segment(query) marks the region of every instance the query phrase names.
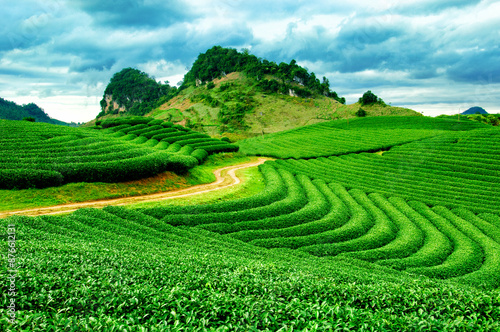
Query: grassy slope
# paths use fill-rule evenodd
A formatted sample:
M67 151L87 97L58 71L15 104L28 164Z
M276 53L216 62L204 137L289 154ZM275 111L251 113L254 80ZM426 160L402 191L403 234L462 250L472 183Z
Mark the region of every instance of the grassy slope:
M248 136L265 133L271 133L306 125L335 119L354 118L356 112L360 107L358 103L343 105L332 99L324 97L310 99L275 94L271 95L264 94L255 87L256 81L246 78L242 73L232 73L223 78L214 80L215 88L210 90L203 86L196 88L192 87L185 90L178 96L147 115L160 119L165 119L171 116L173 121L181 122L186 118L190 118L192 122L198 122L204 125L204 130L212 134L218 134L218 124L217 115L220 108L208 106L202 102L193 102L189 98L204 93L210 93L213 98L220 99L222 94L219 90L221 84L231 83L235 85L223 92L251 96L254 100L255 107L252 112L248 113L245 118L246 123L250 128L244 133ZM395 115L412 115L419 116L420 114L412 110L398 107L374 105L362 107L366 111L368 116Z

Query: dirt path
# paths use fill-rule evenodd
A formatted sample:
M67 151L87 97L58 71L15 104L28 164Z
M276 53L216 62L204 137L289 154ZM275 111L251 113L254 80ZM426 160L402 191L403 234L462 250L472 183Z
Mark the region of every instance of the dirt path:
M257 161L224 167L213 171L217 181L211 183L198 185L183 189L146 195L94 201L75 203L30 209L0 212L0 219L15 215L22 215L33 216L57 214L73 212L81 208L101 208L110 205L124 205L142 202L149 202L191 196L203 193L227 188L241 183L241 179L236 176L235 171L257 166L272 158L259 158ZM222 175L225 170L226 172Z

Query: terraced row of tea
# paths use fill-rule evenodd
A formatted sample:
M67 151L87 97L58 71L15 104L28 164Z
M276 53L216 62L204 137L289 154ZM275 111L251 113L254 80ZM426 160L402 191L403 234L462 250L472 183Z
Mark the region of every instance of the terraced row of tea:
M208 136L191 131L181 126L175 126L171 123L145 118L119 118L105 123L107 129L101 130L62 127L39 123L33 123L22 121L0 121L1 136L0 143L0 188L6 189L17 188L41 188L73 182L113 182L134 180L154 175L166 171L184 172L202 162L209 153L235 151L239 148L222 140L213 139Z

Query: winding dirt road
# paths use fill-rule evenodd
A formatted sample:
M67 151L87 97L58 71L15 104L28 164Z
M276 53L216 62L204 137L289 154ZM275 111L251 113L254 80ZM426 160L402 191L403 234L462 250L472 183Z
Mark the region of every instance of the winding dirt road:
M102 208L109 205L125 205L134 203L158 201L163 200L196 195L208 192L227 188L241 183L241 179L236 176L235 171L257 166L272 158L264 158L260 157L257 161L224 167L213 171L217 181L211 183L198 185L183 189L146 195L94 201L75 203L32 209L0 212L0 219L15 215L21 215L34 216L58 214L72 212L81 208Z

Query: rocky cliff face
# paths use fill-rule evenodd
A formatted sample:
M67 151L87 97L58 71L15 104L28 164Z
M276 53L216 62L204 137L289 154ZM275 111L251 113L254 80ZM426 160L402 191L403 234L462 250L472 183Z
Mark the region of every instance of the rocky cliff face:
M120 113L128 111L127 110L125 106L121 106L115 101L113 99L111 95L105 95L104 97L105 105L101 105L106 114L111 113L116 113L114 114Z

